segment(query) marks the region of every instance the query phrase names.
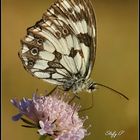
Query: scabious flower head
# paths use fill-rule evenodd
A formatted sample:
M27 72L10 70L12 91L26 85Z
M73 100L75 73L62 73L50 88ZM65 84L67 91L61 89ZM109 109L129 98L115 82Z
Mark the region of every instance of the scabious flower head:
M32 127L38 127L38 131L40 135L47 135L51 136L54 140L81 140L87 135L87 131L83 126L83 124L86 119L80 119L78 113L80 107L74 104L69 104L68 98L64 95L66 94L60 95L59 93L55 93L48 96L39 96L36 94L33 95L32 99L28 99L24 98L21 100L13 99L11 100L12 104L16 106L19 110L18 114L12 117L13 120L16 121L20 119L27 123ZM27 117L29 119L33 121L33 123L32 123L28 121L23 118L23 115Z

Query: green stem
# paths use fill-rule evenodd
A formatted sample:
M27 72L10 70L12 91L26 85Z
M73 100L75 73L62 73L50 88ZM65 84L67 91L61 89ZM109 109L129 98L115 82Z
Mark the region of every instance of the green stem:
M47 136L45 135L41 136L40 136L39 140L46 140Z

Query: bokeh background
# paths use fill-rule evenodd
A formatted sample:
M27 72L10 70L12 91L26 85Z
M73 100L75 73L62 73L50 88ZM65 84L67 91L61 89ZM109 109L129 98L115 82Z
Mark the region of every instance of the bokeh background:
M86 137L86 140L110 140L111 136L105 136L106 130L117 131L124 130L125 132L122 136L117 136L117 140L138 140L138 66L138 0L94 0L93 4L96 16L97 24L97 52L95 65L91 77L97 82L105 84L122 92L130 98L130 101L127 101L123 98L106 89L102 88L98 89L94 94L93 101L94 105L93 109L81 113L81 115L87 115L90 117L86 122L86 128L90 123L93 128L89 128L90 136ZM2 3L2 140L32 140L30 139L38 140L39 136L34 129L29 129L21 127L22 122L13 122L10 117L18 111L10 104L10 99L16 97L20 99L23 97L31 97L38 87L40 93L44 93L45 90L52 90L54 86L37 79L32 76L24 70L17 54L20 48L20 39L23 38L26 33L26 28L32 26L37 20L41 19L42 14L55 0L3 0ZM82 106L87 108L91 103L91 95L84 92L80 93Z

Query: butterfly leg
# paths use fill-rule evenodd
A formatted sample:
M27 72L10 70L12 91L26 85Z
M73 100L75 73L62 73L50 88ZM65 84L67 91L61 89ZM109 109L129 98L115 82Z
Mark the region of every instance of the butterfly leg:
M76 94L74 94L74 95L69 102L70 104L75 98L80 99L80 97Z
M77 99L81 99L80 98L75 92L74 95L74 99L76 97Z
M79 112L87 111L88 110L92 109L94 105L93 102L93 93L92 96L92 104L88 107L80 110Z
M46 96L48 96L52 94L58 87L59 86L55 86Z
M69 102L69 104L77 97L74 95Z

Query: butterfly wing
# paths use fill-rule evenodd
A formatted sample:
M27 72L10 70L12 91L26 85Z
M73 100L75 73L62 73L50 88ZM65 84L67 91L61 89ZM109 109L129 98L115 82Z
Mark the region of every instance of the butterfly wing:
M30 72L33 76L37 77L53 84L62 85L72 77L78 73L80 73L81 76L86 78L89 77L95 57L96 38L95 33L95 21L93 9L90 1L78 0L59 0L49 8L43 15L42 19L35 24L34 26L27 29L27 35L22 41L21 39L22 48L19 54L25 69Z
M80 50L82 55L83 55L83 60L81 56L74 61L78 61L82 59L82 63L80 62L75 63L78 65L80 65L80 70L79 70L82 77L87 78L89 77L95 60L96 48L96 22L94 13L91 1L89 0L61 0L59 1L58 1L53 5L48 10L46 15L55 16L60 20L70 26L73 31L73 33L76 37L78 40L78 48L74 46L75 51L76 50Z

